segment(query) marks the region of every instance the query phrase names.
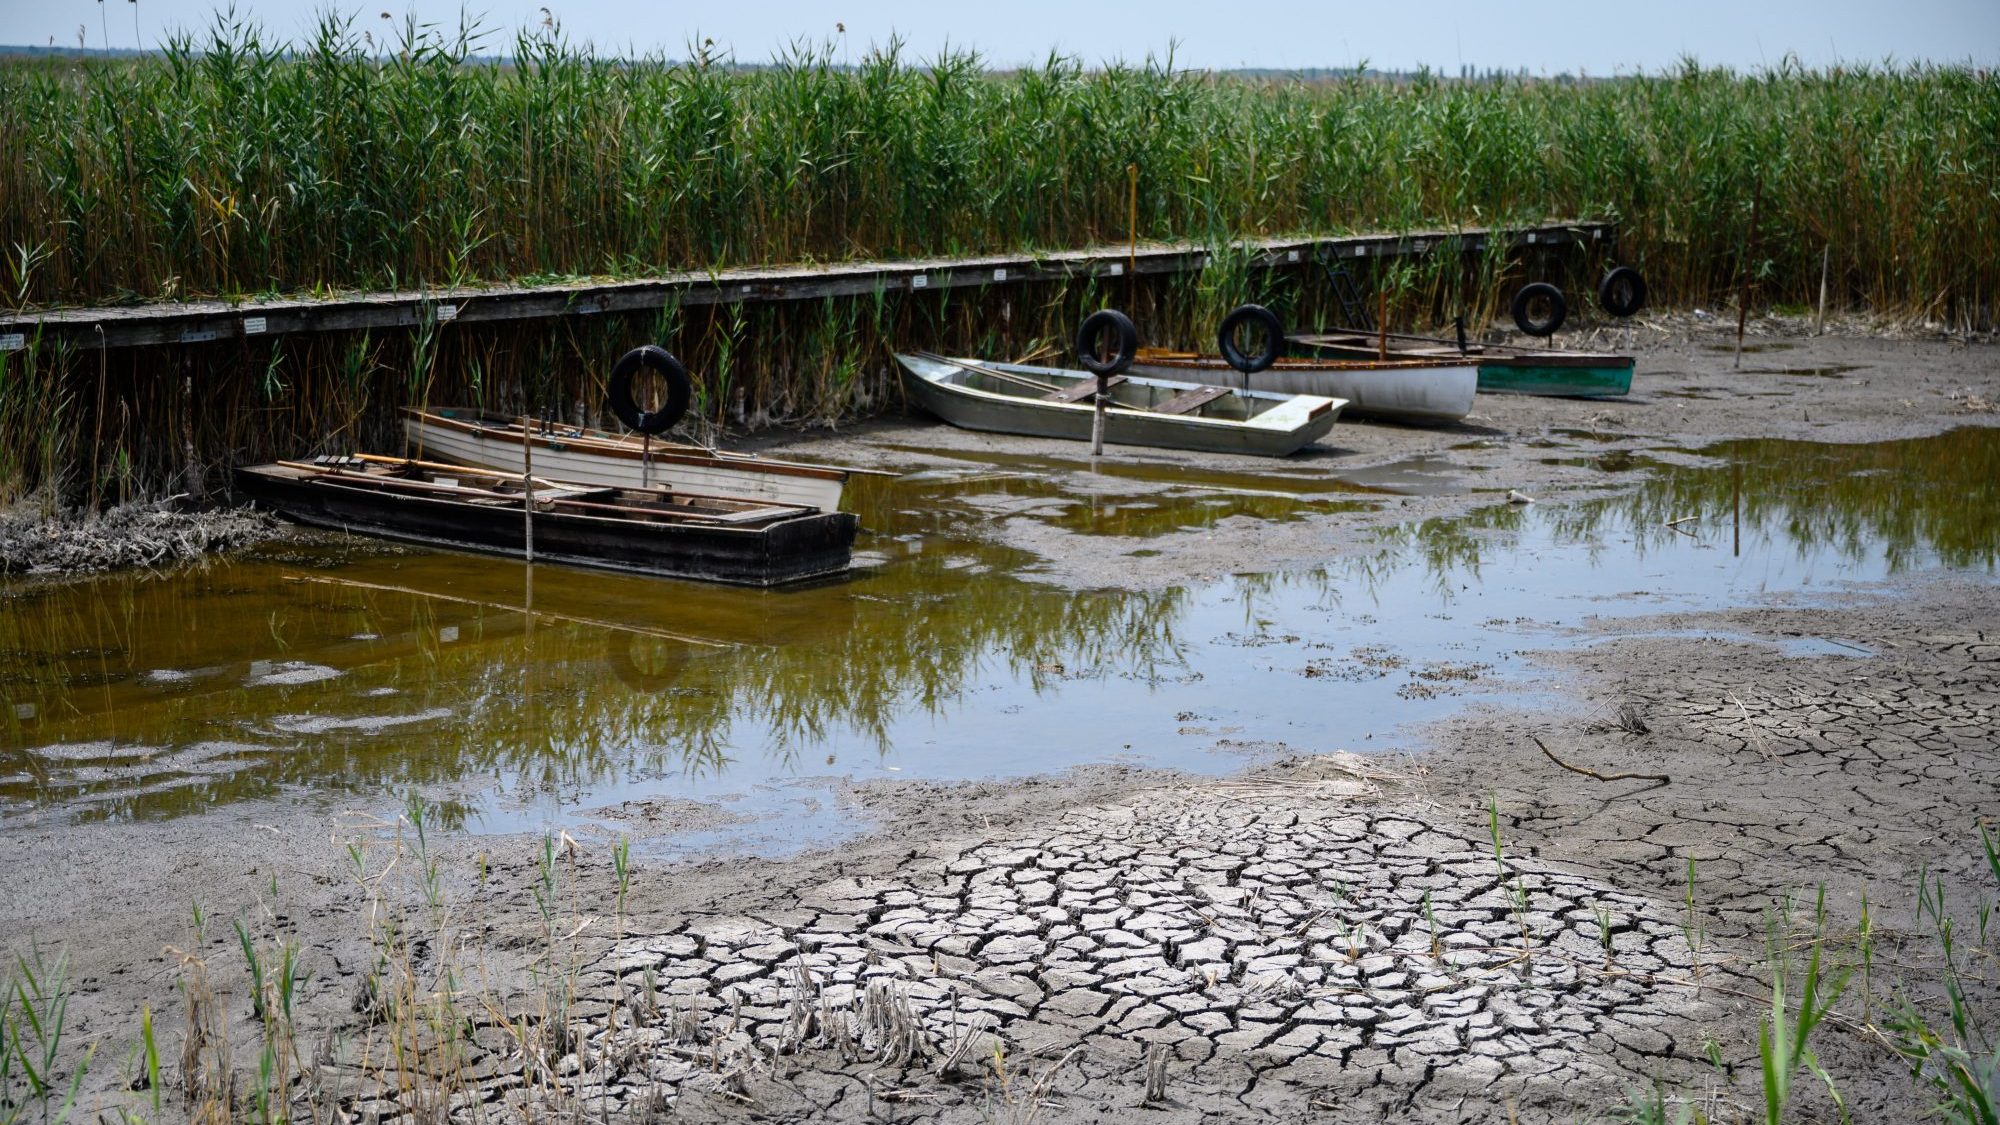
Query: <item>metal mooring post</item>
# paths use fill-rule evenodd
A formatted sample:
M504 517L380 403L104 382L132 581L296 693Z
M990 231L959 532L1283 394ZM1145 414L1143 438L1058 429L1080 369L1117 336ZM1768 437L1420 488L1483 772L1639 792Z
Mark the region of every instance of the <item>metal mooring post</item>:
M534 560L533 517L534 494L532 468L532 449L533 443L532 420L524 415L521 420L523 439L524 470L522 480L524 492L524 554L526 563L532 564Z
M1099 457L1103 454L1104 434L1107 407L1106 400L1108 390L1106 374L1095 374L1096 389L1092 431L1092 457Z

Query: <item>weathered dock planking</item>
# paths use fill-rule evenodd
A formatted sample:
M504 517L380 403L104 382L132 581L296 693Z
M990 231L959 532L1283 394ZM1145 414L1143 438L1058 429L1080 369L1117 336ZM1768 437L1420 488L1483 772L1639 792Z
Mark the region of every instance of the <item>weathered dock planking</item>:
M856 296L891 290L917 291L1055 281L1088 276L1158 275L1200 270L1210 256L1205 244L1141 246L1134 255L1121 245L1049 253L968 258L854 262L834 265L679 272L651 278L525 286L447 288L360 293L340 297L194 301L133 306L0 312L0 346L18 347L34 338L64 337L75 348L110 348L191 343L267 335L542 319L685 306ZM1237 244L1255 249L1260 266L1304 264L1320 253L1351 259L1424 253L1456 238L1463 252L1483 251L1495 237L1518 247L1602 242L1615 236L1613 223L1573 222L1510 230L1421 231L1318 238L1271 238Z

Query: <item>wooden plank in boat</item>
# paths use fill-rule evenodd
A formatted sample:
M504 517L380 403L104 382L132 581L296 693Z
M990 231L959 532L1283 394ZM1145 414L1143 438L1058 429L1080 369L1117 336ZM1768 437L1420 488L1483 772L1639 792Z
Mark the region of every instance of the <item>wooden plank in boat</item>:
M1046 401L1057 403L1075 403L1087 398L1098 390L1098 380L1094 379L1081 380L1067 388L1051 392L1041 397ZM1104 389L1108 390L1126 381L1127 377L1123 375L1114 375L1102 380Z
M1231 393L1226 388L1211 387L1199 387L1186 391L1151 409L1151 413L1166 415L1177 415L1187 413Z
M661 517L678 520L730 525L764 522L810 513L814 510L807 507L779 505L759 506L733 512L698 511L665 507L648 507L608 504L585 501L565 501L560 505L563 510L583 509L608 512L628 518Z

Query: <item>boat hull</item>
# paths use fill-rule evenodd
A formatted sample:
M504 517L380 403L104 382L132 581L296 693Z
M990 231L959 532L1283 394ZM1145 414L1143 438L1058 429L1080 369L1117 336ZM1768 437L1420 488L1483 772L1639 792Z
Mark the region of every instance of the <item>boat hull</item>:
M1310 360L1281 360L1277 365L1247 377L1250 389L1334 397L1348 400L1342 416L1365 417L1404 423L1442 425L1457 423L1470 413L1480 382L1478 369L1468 363L1438 363L1403 362L1375 366L1341 363L1317 364ZM1219 360L1201 359L1143 359L1132 366L1131 372L1162 378L1208 378L1226 384L1233 377L1240 386L1244 376Z
M754 527L713 526L696 523L636 525L634 521L564 513L539 513L534 522L535 562L761 587L837 575L847 571L859 520L852 514L836 512L803 514ZM442 498L391 494L268 471L268 466L237 469L238 490L259 505L299 523L421 546L524 558L524 522L520 505L485 507Z
M1630 394L1635 362L1629 357L1603 357L1603 362L1577 363L1553 363L1534 357L1487 357L1479 365L1478 389L1483 392L1569 397L1610 397Z
M1307 396L1259 395L1269 399L1287 399L1248 421L1159 414L1117 408L1106 412L1104 438L1107 444L1272 457L1288 456L1330 432L1345 404L1341 400ZM1092 437L1094 406L1088 401L1062 403L990 392L943 382L925 374L939 365L914 357L898 356L905 387L911 398L929 412L954 425L971 430L1086 441ZM989 364L981 366L1039 377L1073 378L1079 373L1021 365ZM1140 378L1128 378L1127 385L1178 393L1192 388L1190 382Z
M1629 394L1635 365L1634 357L1612 354L1475 345L1470 350L1478 362L1477 390L1481 392L1566 397L1605 397ZM1391 333L1377 337L1346 330L1294 335L1288 338L1295 354L1348 360L1374 360L1385 347L1390 359L1456 358L1460 353L1451 341Z
M533 467L537 476L606 486L666 488L681 492L737 497L814 508L825 512L838 511L847 475L842 470L691 450L684 446L656 444L649 456L642 443L596 432L563 428L551 434L534 434ZM516 473L523 472L525 457L521 431L475 411L443 407L429 412L407 411L404 418L405 439L412 456Z

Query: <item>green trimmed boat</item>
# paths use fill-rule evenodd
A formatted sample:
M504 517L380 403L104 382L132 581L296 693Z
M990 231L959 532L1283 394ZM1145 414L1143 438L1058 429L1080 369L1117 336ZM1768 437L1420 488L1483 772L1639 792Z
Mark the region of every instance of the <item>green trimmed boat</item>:
M1391 359L1455 358L1475 355L1479 360L1478 391L1488 393L1508 393L1571 397L1609 397L1629 394L1635 365L1633 356L1492 344L1468 344L1462 349L1454 341L1406 334L1333 330L1287 336L1293 355L1374 359L1386 354Z

